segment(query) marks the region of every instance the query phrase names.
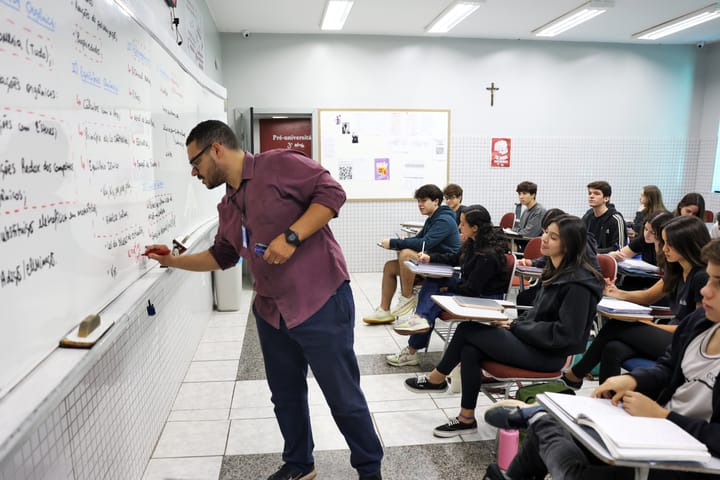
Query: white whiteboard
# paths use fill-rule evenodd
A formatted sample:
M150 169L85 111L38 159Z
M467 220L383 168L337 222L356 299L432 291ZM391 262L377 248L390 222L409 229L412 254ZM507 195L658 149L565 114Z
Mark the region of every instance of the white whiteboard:
M0 351L0 397L57 346L59 340L88 314L96 313L153 265L140 255L148 242L166 243L189 232L215 214L222 189L211 193L191 177L184 143L187 132L200 120L211 118L225 120L225 90L214 85L212 92L188 73L148 31L112 1L0 0L0 21L3 41L0 55L0 297L3 347Z
M448 181L450 110L373 110L351 109L321 109L318 116L320 145L319 158L321 163L345 189L348 199L412 199L416 189L425 184L435 184L442 188Z

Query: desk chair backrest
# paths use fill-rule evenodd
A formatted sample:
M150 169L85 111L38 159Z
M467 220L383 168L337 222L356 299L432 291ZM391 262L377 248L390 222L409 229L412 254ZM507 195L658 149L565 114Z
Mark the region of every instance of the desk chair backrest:
M500 224L499 224L501 228L505 228L512 229L515 219L515 214L511 212L508 212L501 217Z
M515 277L516 263L517 263L516 258L513 254L509 253L505 253L509 276L508 279L508 287L506 291L504 297L506 301L509 296L510 291L513 286L513 281Z
M706 210L705 209L704 216L704 221L707 223L713 223L714 219L714 215L712 211Z
M538 258L542 256L541 249L540 251L542 239L541 237L536 237L531 239L530 239L525 247L524 252L524 258L531 260Z
M597 258L600 268L602 275L606 279L608 279L613 282L615 281L617 274L617 263L614 258L609 255L605 254L598 254Z

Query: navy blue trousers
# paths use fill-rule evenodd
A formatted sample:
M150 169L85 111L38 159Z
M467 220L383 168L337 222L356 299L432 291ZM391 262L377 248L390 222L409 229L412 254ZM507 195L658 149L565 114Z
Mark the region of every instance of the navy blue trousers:
M364 395L360 388L360 373L353 347L355 311L352 292L348 282L344 282L320 310L298 326L288 330L282 318L279 331L267 323L254 311L269 387L276 417L284 440L283 461L304 470L313 465L313 443L308 404L308 389L306 379L309 365L325 397L337 426L344 436L351 451L350 463L362 475L371 475L380 471L383 450L375 431Z

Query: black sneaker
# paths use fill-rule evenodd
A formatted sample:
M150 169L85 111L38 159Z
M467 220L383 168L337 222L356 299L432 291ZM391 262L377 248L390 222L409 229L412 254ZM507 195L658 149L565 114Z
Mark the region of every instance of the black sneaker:
M507 478L504 474L497 463L493 463L489 464L485 473L483 480L507 480Z
M315 478L317 474L316 470L312 466L310 471L303 472L296 467L294 467L288 464L284 464L278 471L268 477L267 480L311 480Z
M560 380L563 383L569 388L575 390L579 390L581 389L583 384L583 380L582 379L578 381L573 381L568 378L566 374L567 370L563 370Z
M423 375L424 376L410 378L405 380L405 385L407 389L415 393L438 392L443 392L447 390L448 384L446 380L444 380L439 384L435 384L428 381L427 376Z
M485 411L484 418L485 422L494 427L504 429L526 429L530 418L538 412L544 411L544 407L539 405L522 408L519 406L497 405L492 405Z
M473 422L469 424L461 422L457 417L449 420L446 424L436 427L433 431L433 435L437 437L447 438L465 434L477 433L477 421L474 420Z

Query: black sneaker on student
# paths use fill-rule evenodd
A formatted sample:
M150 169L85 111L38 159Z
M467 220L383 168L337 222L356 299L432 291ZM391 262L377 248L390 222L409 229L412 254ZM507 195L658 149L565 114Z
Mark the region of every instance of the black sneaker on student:
M304 472L295 467L285 463L278 471L268 477L267 480L314 480L318 472L313 468L308 471Z
M444 380L439 384L435 384L430 382L424 374L423 376L410 378L405 380L405 387L409 390L416 393L439 392L443 392L447 390L448 384L446 380Z
M507 480L507 478L504 474L497 463L493 463L488 465L487 469L483 478L483 480Z
M567 371L568 370L564 369L561 376L560 381L565 384L568 388L575 390L579 390L581 389L583 384L583 380L582 379L578 381L573 381L568 378L566 373Z
M477 433L477 421L473 420L473 422L469 424L461 422L457 417L449 420L446 424L436 427L433 431L433 435L437 437L447 438L465 434Z
M497 428L506 429L526 429L530 418L535 414L541 411L544 411L544 407L537 405L529 405L516 400L504 400L490 406L484 413L484 419L486 423Z

